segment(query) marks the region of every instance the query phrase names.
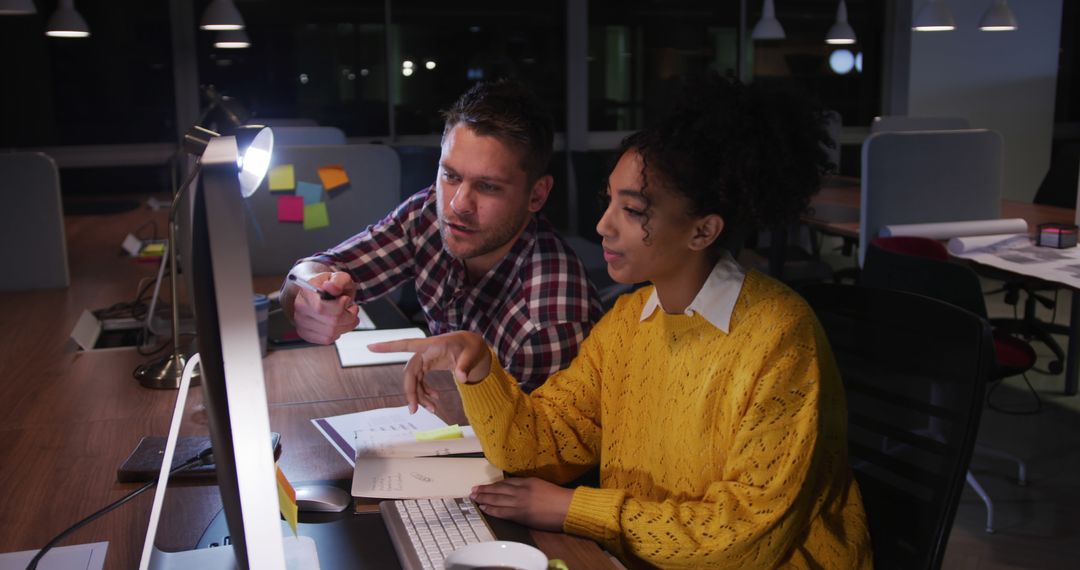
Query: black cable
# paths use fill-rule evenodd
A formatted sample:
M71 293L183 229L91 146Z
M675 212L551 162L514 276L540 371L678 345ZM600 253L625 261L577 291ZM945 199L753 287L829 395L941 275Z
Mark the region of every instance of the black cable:
M123 497L69 527L57 535L46 544L29 563L26 570L35 570L39 562L45 554L73 532L124 504L157 484L158 480L154 479ZM205 449L197 456L172 469L168 474L172 475L202 464L209 464L213 462L212 449Z
M1002 413L1010 415L1033 415L1042 412L1042 402L1038 393L1032 386L1025 373L1021 376L1035 400L1035 408L1024 410L1012 410L1003 408L993 403L991 398L997 387L1001 385L1004 380L999 381L994 383L988 391L986 395L986 402L988 407L993 410Z

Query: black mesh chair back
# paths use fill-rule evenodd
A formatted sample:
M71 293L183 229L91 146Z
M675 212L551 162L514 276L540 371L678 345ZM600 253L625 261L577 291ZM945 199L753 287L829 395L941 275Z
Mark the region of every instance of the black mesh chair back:
M860 284L868 287L887 288L910 292L938 299L965 309L985 318L987 311L979 280L973 269L955 262L888 250L871 241L866 253L864 264L860 277Z
M965 480L978 427L985 385L994 363L991 334L987 321L968 311L928 297L899 291L820 283L801 290L817 314L834 352L847 395L849 459L861 492L868 517L876 567L880 570L939 568Z

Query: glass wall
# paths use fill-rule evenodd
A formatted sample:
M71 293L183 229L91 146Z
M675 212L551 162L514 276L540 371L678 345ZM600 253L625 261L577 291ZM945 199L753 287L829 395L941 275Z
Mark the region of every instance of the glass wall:
M37 1L38 14L0 17L0 74L3 78L0 100L0 147L139 143L175 141L175 116L173 90L173 73L168 2L148 2L140 0L112 0L108 2L79 2L77 7L91 28L91 36L85 39L51 38L44 35L48 16L56 9L56 0Z

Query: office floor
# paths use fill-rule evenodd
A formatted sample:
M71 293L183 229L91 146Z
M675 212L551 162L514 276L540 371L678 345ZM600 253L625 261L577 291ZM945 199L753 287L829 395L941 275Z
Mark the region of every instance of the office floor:
M984 407L978 439L980 444L1012 453L1027 461L1028 486L1017 486L1016 463L976 455L971 463L972 471L994 502L996 533L985 533L986 508L970 486L965 486L944 559L943 568L967 570L1056 569L1077 568L1080 551L1080 396L1064 396L1062 376L1029 371L1027 377L1042 400L1042 411L1029 415L1010 415ZM1020 376L1005 379L992 396L994 404L1007 409L1030 409L1034 404L1032 394ZM1002 294L986 297L990 317L1013 317L1013 307L1004 303ZM835 269L852 266L851 258L840 257L827 243L822 256ZM1056 323L1068 323L1070 295L1063 291L1058 298ZM1050 352L1037 342L1034 346L1039 356L1037 366L1045 368ZM995 289L1001 283L984 279L983 291ZM1049 320L1055 317L1051 311L1040 308L1039 318ZM1065 337L1058 339L1064 347Z

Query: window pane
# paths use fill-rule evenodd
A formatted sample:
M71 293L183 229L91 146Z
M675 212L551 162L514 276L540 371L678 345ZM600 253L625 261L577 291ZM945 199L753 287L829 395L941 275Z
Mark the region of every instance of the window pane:
M148 2L137 0L115 0L108 2L78 2L76 8L88 23L92 35L88 38L52 38L44 36L47 20L55 8L56 2L37 2L38 13L30 16L0 16L1 72L4 78L4 89L0 89L0 146L36 146L170 142L176 140L170 28L167 2Z
M640 128L669 108L677 92L681 77L711 69L724 73L735 71L737 48L738 4L703 0L684 0L661 2L650 0L589 0L589 130L631 130Z
M393 43L391 58L395 71L391 86L396 103L396 129L399 134L441 133L442 124L438 113L446 108L477 80L516 76L530 86L553 114L558 131L565 122L565 3L561 1L530 3L497 2L489 0L450 4L428 0L395 0L392 5Z
M200 83L213 85L222 93L232 97L245 106L257 118L306 118L321 124L340 128L349 136L379 136L388 134L383 3L299 3L288 0L269 0L255 3L238 2L252 45L246 49L222 49L213 47L215 32L198 31L198 46ZM196 23L201 14L202 3L196 6Z

